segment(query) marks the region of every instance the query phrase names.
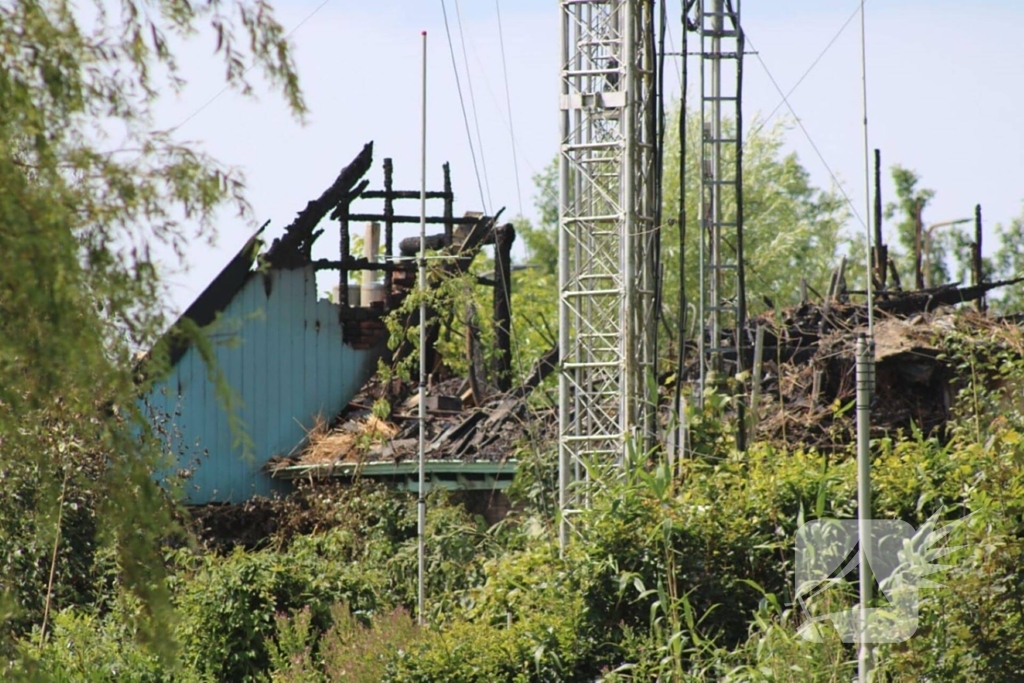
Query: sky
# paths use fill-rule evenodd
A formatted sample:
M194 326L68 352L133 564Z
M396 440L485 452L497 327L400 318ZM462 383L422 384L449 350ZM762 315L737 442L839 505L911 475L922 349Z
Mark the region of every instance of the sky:
M155 121L244 173L256 224L271 220L266 237L277 237L306 203L320 194L368 140L376 144L370 187L380 187L382 158L393 157L397 189L419 188L421 31L428 31L427 189L441 189L441 164L450 161L457 212L505 207L505 216L535 217L533 176L556 156L558 143L559 10L552 0L497 0L356 2L352 0L279 0L275 5L279 21L289 31L309 113L304 125L291 116L280 96L267 90L254 70L255 98L223 90L223 67L202 35L177 50L188 87L159 101ZM993 249L994 225L1020 215L1024 198L1024 128L1018 124L1024 101L1017 74L1024 57L1019 28L1024 25L1024 4L1013 0L868 0L865 4L869 145L881 149L885 168L897 163L915 170L937 195L923 217L928 224L971 216L976 203L984 207L987 254ZM865 214L860 18L857 0L743 0L741 12L751 54L745 62L744 117L748 124L771 113L787 122L786 140L820 188L839 183L856 213ZM172 308L180 312L200 293L256 228L226 211L219 220L216 244L197 238L186 251L184 263L164 262ZM456 83L457 67L479 174L478 184ZM316 256L333 256L338 234L328 226ZM666 80L673 98L680 97L676 65L669 62ZM789 92L830 43L834 43L783 105L779 90ZM885 201L895 197L886 171L882 190ZM672 23L669 41L678 49L680 24ZM678 1L669 3L669 16L679 18ZM854 217L848 229L864 231ZM417 213L414 201L403 212ZM445 30L446 10L451 42Z

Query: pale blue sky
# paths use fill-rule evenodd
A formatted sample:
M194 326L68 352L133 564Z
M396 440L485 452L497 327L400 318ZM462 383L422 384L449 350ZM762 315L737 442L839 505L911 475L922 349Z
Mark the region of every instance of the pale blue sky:
M279 98L264 93L255 101L228 91L180 127L182 138L200 141L209 152L244 171L258 222L271 219L270 237L277 236L309 199L319 194L367 140L375 140L374 184L379 185L379 162L385 155L395 158L396 183L406 189L418 185L420 30L429 31L428 185L439 187L441 162L451 161L458 211L479 209L480 201L459 105L439 2L405 0L383 3L331 0L292 34L297 61L310 112L307 126L293 122ZM1019 73L1024 62L1024 3L1007 1L873 0L867 3L868 70L871 146L882 148L885 166L898 162L917 170L937 195L924 220L934 222L971 215L975 203L982 203L988 228L1019 214L1024 196L1024 132L1018 122L1024 101ZM559 16L556 2L505 0L501 5L522 195L516 193L494 0L461 0L462 15L492 203L518 214L521 199L526 216L533 216L531 176L556 154ZM789 100L859 212L864 213L859 18L854 20ZM795 83L858 6L857 0L744 0L742 9L746 33L784 92ZM182 310L219 270L253 228L225 214L215 249L197 240L187 254L188 272L170 274L174 307ZM195 42L182 48L182 62L191 86L159 106L159 124L170 128L193 114L221 90L221 68L207 43ZM745 116L748 122L775 109L780 99L759 61L751 55L746 62ZM831 177L798 128L792 129L787 139L819 185L829 186ZM291 0L278 3L278 16L287 29L297 26L322 0ZM459 68L463 68L453 0L446 0ZM329 231L321 241L325 256L337 241ZM679 26L671 30L678 47ZM677 78L672 66L666 80Z

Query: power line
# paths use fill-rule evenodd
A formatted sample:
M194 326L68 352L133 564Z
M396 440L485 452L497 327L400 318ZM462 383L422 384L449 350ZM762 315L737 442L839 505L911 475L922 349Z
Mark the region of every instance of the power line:
M471 35L466 38L469 49L473 51L475 60L480 67L480 73L486 86L487 92L491 99L502 125L511 133L513 133L510 125L510 121L506 117L500 101L494 90L480 56ZM515 147L519 154L523 156L526 164L529 168L531 172L535 174L539 173L538 169L533 165L529 158L523 151L519 145L518 139L514 138Z
M825 47L813 61L796 82L783 97L783 98L763 120L758 127L753 130L749 135L750 138L757 134L772 118L775 114L786 102L786 98L792 95L830 50L860 11L860 5L858 5Z
M814 140L791 104L763 59L746 32L744 35L754 54L765 71L769 79L787 107L815 153L829 174L835 185L844 198L853 214L862 225L867 227L867 225L824 157Z
M178 124L172 127L169 131L174 131L182 127L211 105L232 86L228 83L219 91L191 114ZM332 0L324 0L287 33L285 34L284 39L288 39L325 6ZM249 73L257 64L254 63L244 70L243 76Z
M519 212L519 216L524 216L522 197L515 137L507 65L500 8L500 0L495 0L499 37L499 41L502 63L502 67L508 115L508 121L510 136Z
M458 70L449 24L445 1L441 0L441 4L446 34L461 110L477 183L482 206L486 207L486 200L472 137Z
M492 195L490 190L484 150L479 125L479 120L472 83L471 73L468 61L468 56L460 9L459 1L455 0L455 5L458 28L463 55L466 77L477 140L487 197L487 203L483 206L486 214L488 205L493 205Z

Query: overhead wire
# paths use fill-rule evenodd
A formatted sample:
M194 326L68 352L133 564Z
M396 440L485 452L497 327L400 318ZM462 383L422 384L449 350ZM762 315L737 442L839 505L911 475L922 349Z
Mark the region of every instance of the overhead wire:
M475 150L464 98L461 86L456 58L446 8L445 0L440 0L443 16L445 29L459 100L472 161L482 206L486 207L486 200Z
M513 120L508 73L500 6L500 0L495 0L502 68L508 116L508 124L511 142L511 148L517 195L519 215L524 216L521 185L519 173L517 147Z
M512 150L520 215L523 215L522 195L518 167L518 142L514 130L511 103L511 89L509 84L502 23L500 13L500 0L494 0L499 30L499 43L501 48L502 66L508 118L501 117L509 132ZM484 184L487 188L487 198L490 199L490 189L474 94L469 74L467 39L463 30L458 0L456 0L457 18L471 104L483 171ZM513 357L513 365L518 368L520 373L524 372L521 345L515 334L515 320L514 315L509 324L510 350ZM442 0L442 4L453 67L458 84L458 72L444 1ZM485 84L500 116L501 107L487 77L486 69L481 69ZM466 110L460 87L459 91L467 137L472 151L473 145ZM495 247L495 278L504 264L501 263L502 254ZM474 167L483 203L484 193L474 153ZM511 287L505 289L506 304L511 311ZM480 58L470 37L468 42L479 65ZM512 275L510 269L510 285Z
M761 65L773 86L782 98L785 105L789 110L798 126L802 132L821 163L829 174L833 182L844 198L854 216L863 226L867 225L847 193L811 135L802 121L771 71L750 38L745 32L745 37L750 46L753 53Z
M174 131L178 130L197 116L216 101L220 97L231 88L231 84L226 84L224 87L198 108L181 122L169 129L169 131ZM332 0L324 0L284 35L284 39L288 39L324 7ZM243 72L243 76L249 73L258 64L254 63L248 67Z
M509 120L505 115L502 104L496 94L486 71L483 67L481 59L471 35L466 38L469 49L474 55L474 57L481 69L480 73L492 102L505 130L510 132L510 135L514 135L514 131L511 129ZM514 138L515 149L523 159L530 171L535 174L540 172L531 162L528 155L525 154L520 145L518 137Z
M484 211L488 214L487 207L493 207L493 203L489 183L485 154L479 124L479 119L472 82L472 78L468 60L468 56L459 0L454 0L458 30L462 49L466 80L470 101L480 158L481 165L483 172L484 185L486 189L487 201L484 205Z
M857 16L860 11L860 5L858 5L849 16L844 23L834 35L822 51L818 55L791 88L787 92L784 97L771 111L766 117L760 121L759 125L748 134L748 139L752 137L762 130L778 111L785 103L787 98L791 96L817 66L838 40L852 22Z
M507 122L510 138L516 187L519 216L524 217L521 185L519 174L517 144L514 128L508 72L500 5L500 0L495 0L495 6L502 66L502 71L508 118ZM504 293L508 310L512 312L509 322L509 331L510 349L513 356L513 361L521 375L524 372L521 347L515 333L515 316L511 301L511 290L512 270L509 266L509 286L505 288ZM499 261L500 256L496 239L495 252L495 267L496 273L501 265ZM486 71L484 71L485 84L490 92L490 84L486 77ZM500 114L500 105L498 109Z

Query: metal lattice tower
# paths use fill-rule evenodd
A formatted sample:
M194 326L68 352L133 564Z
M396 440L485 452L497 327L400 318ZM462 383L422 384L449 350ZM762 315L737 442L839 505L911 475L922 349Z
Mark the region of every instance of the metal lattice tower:
M699 318L707 328L699 337L701 396L709 381L720 381L730 369L734 375L743 371L743 328L746 312L743 254L742 170L742 87L744 40L739 14L740 0L697 0L695 26L700 42L701 104L700 283Z
M562 29L559 254L560 307L559 311L560 383L559 482L562 519L560 537L564 544L568 533L567 514L580 505L572 494L572 481L598 478L620 461L630 444L645 449L655 427L655 408L647 404L649 378L654 377L656 328L655 304L657 231L654 222L656 106L654 77L653 0L561 0L560 6Z

